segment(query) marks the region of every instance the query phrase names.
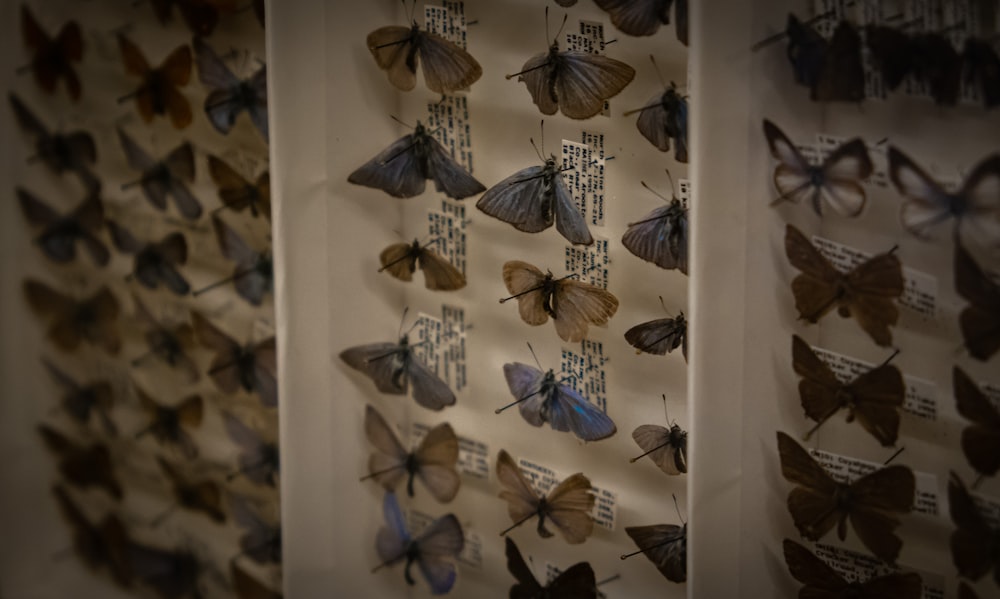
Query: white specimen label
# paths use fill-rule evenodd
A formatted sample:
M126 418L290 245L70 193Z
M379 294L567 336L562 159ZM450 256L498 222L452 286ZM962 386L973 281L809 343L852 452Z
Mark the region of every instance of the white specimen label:
M566 379L562 382L577 391L589 402L597 406L603 411L607 412L607 374L604 366L608 360L605 356L602 342L590 340L585 340L581 342L579 350L562 348L561 353L561 378Z
M443 5L426 5L424 9L425 29L442 37L465 49L467 45L467 38L466 21L464 13L464 2L444 0Z
M470 126L469 121L470 117L466 97L458 95L443 95L440 101L428 103L427 128L452 156L459 163L469 171L473 171L473 161Z
M428 211L428 236L434 243L427 242L431 249L446 259L464 275L466 274L467 251L466 245L467 241L465 210L464 206L448 200L442 200L442 211Z
M577 275L577 280L589 283L603 289L607 289L609 272L608 239L595 235L593 244L589 246L566 246L564 254L565 260L564 266L566 271Z

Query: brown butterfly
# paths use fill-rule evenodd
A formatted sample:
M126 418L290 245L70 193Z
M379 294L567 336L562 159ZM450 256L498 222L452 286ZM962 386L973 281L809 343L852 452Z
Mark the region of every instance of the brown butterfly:
M196 346L194 331L191 325L185 322L169 327L160 323L143 303L137 295L133 294L133 302L137 319L145 330L144 337L148 348L147 352L131 361L132 366L138 366L149 357L155 356L174 369L180 370L188 383L197 381L200 377L197 365L189 354Z
M126 183L121 186L122 191L139 184L147 200L159 211L165 211L167 207L167 195L171 196L179 212L187 219L197 220L203 212L200 203L187 187L186 183L195 181L195 163L193 147L188 141L175 148L160 160L156 160L123 131L118 129L119 139L130 167L140 172L141 176L139 180Z
M175 499L181 507L193 511L203 513L216 522L221 523L225 522L226 516L222 506L222 491L216 483L208 479L198 480L191 480L179 473L169 462L158 456L157 461L161 469L170 481Z
M371 454L368 464L371 473L361 479L373 478L387 490L393 491L403 479L407 478L407 495L414 497L414 478L419 478L438 501L444 503L450 502L458 492L461 480L456 469L459 452L459 441L449 423L443 423L430 430L415 450L408 453L392 429L374 407L368 405L365 414L365 433L368 440L379 451Z
M208 373L218 389L227 394L233 394L241 388L245 391L258 393L264 406L275 407L278 401L277 390L276 344L274 336L254 344L240 345L232 338L213 325L197 312L192 312L192 322L197 340L205 347L216 352L210 365Z
M62 476L72 485L79 488L100 487L109 493L114 499L119 500L123 497L123 489L115 477L109 449L103 444L95 444L85 447L77 444L55 429L43 424L39 425L37 429L45 444L58 457L58 468Z
M230 572L232 580L232 585L237 597L241 599L282 599L282 593L274 590L266 586L261 582L247 573L242 568L238 568L234 560L230 565Z
M973 357L982 361L990 359L1000 348L1000 285L989 277L964 248L959 245L956 247L954 267L956 291L971 304L963 309L959 317L959 322L966 348Z
M790 224L786 226L785 250L790 263L802 272L792 282L792 289L800 318L814 324L835 307L842 318L853 317L879 346L891 346L892 336L889 327L895 325L898 319L898 309L893 301L903 294L904 282L900 260L890 251L873 257L846 273L841 273L805 236L799 229Z
M130 586L133 574L128 562L124 558L124 552L129 540L122 522L113 514L106 516L99 525L92 524L80 509L72 500L64 488L57 486L52 489L65 521L70 525L74 550L89 569L97 571L106 565L116 583L124 587Z
M680 346L686 362L688 354L687 325L685 315L681 312L678 316L654 320L638 324L627 330L624 336L627 342L636 349L636 353L646 353L658 355L664 355Z
M672 524L666 524L626 527L625 531L640 550L634 553L622 555L621 560L639 553L643 553L669 581L677 583L685 583L687 570L686 523L680 526Z
M385 248L379 255L381 266L379 272L386 271L393 277L403 281L410 282L418 264L425 277L425 285L428 289L449 291L463 288L466 284L465 276L460 271L444 258L428 247L433 241L422 246L416 238L412 244L402 243L393 244Z
M923 584L920 576L915 573L894 572L870 578L862 582L858 581L850 582L834 569L804 546L786 538L783 542L784 559L793 578L804 585L799 591L798 598L803 599L921 599L923 590Z
M993 581L1000 586L1000 555L997 550L997 540L1000 536L1000 530L989 523L957 474L951 472L948 485L948 495L950 515L957 528L951 535L950 544L953 561L961 577L976 581L992 570Z
M116 247L121 252L134 255L134 265L130 277L149 289L157 289L161 282L168 289L178 295L187 295L190 290L190 285L177 268L187 262L188 247L184 234L177 230L157 242L142 242L137 239L126 228L111 220L107 220L107 226Z
M54 40L43 30L26 5L21 4L21 29L25 44L32 55L30 63L26 68L30 68L37 83L47 94L54 94L60 77L64 79L70 98L74 101L78 101L82 92L81 83L72 63L81 62L84 49L84 44L80 26L75 20L65 23Z
M234 211L241 212L249 208L250 212L253 217L263 214L267 220L271 221L271 208L269 172L265 171L258 176L255 182L250 182L224 161L209 154L208 161L210 174L218 189L218 195L224 206Z
M544 274L536 267L526 262L515 260L506 262L503 267L503 278L507 289L513 296L500 300L500 304L516 297L518 301L520 315L523 321L532 326L542 325L552 316L558 336L566 342L576 342L585 339L590 324L602 326L617 312L619 302L617 298L606 290L588 283L567 278L555 279L550 271Z
M788 435L779 431L777 435L782 474L788 480L798 485L788 495L787 504L797 529L808 540L817 541L836 526L839 540L845 541L848 519L861 542L877 557L890 564L895 563L903 542L893 532L900 522L895 515L911 512L915 496L915 478L911 469L901 465L888 466L864 475L850 483L837 482L810 454Z
M899 369L892 365L885 363L861 374L848 383L841 382L830 367L820 359L808 344L797 335L793 335L792 342L793 369L802 379L799 383L800 400L807 417L818 424L804 436L805 441L831 417L843 408L847 410L846 422L851 422L855 420L884 446L893 446L897 440L900 418L898 410L903 406L906 392L904 381Z
M111 355L117 355L121 345L121 341L115 324L119 311L118 301L107 287L103 287L89 298L79 301L52 289L43 283L28 278L24 283L24 293L34 312L38 315L49 319L48 338L60 349L68 352L76 350L83 340L101 348Z
M959 414L973 423L963 430L961 443L963 451L969 463L981 476L994 476L1000 468L1000 412L995 405L977 386L963 370L956 366L953 369L953 389Z
M509 592L510 599L597 599L598 595L594 571L588 562L576 563L560 573L543 586L535 577L515 543L510 537L505 537L505 553L507 560L507 568L517 581L511 588Z
M60 404L64 411L79 425L86 426L90 421L93 413L100 422L105 432L109 435L116 435L117 429L109 414L114 404L114 398L110 382L102 380L83 385L79 384L66 373L47 360L41 360L51 376L62 388L64 393L60 399Z
M687 459L687 443L688 433L682 429L674 422L668 428L657 425L639 425L632 433L633 440L645 452L638 457L630 459L630 463L634 463L643 457L647 456L667 475L677 475L688 472Z
M185 398L175 407L166 406L158 403L137 387L136 392L144 409L149 415L151 419L149 424L134 436L138 438L149 432L160 444L173 446L179 449L186 458L193 459L198 456L198 449L187 430L200 427L203 414L203 402L200 396L194 395Z
M401 91L410 91L416 86L416 67L422 60L422 68L426 85L433 92L443 94L468 88L482 76L482 66L462 47L432 32L422 31L415 21L411 27L389 26L378 28L367 36L367 46L380 69L386 71L391 84Z
M178 88L186 86L191 79L192 55L190 48L185 45L176 48L158 68L152 68L140 49L124 35L118 34L118 41L126 73L142 80L140 87L135 91L119 99L119 103L134 97L140 115L147 124L157 115L167 115L176 129L183 129L190 125L193 117L190 103Z
M589 479L581 473L577 473L562 481L546 495L539 495L523 475L513 459L504 449L498 455L496 470L498 479L505 489L498 495L508 502L508 512L514 524L502 533L503 535L536 515L539 519L537 527L538 534L545 539L554 535L545 526L547 518L569 544L583 543L591 533L595 522L590 514L595 502Z

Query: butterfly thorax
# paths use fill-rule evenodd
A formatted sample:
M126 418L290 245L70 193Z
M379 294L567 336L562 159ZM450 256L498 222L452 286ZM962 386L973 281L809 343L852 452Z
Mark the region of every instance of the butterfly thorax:
M73 418L79 422L84 423L89 420L90 412L97 403L97 399L92 388L85 388L70 394L64 399L63 404L66 410Z
M411 245L405 260L405 264L411 274L415 272L418 258L421 254L422 250L419 240L415 239Z
M537 531L541 537L546 538L553 536L552 532L545 528L545 520L547 513L547 501L545 496L540 496L537 509L538 518Z
M835 509L840 515L838 523L838 537L842 540L846 538L847 518L854 506L854 500L850 485L842 483L838 483L833 495Z
M834 397L837 403L838 409L848 409L848 414L845 420L849 423L854 421L855 417L855 410L858 404L858 398L856 393L851 388L839 387L835 393Z
M414 481L415 475L420 465L416 457L415 452L412 452L407 455L404 466L408 474L407 487L407 493L409 497L414 497Z
M661 97L661 105L664 110L670 114L676 113L680 107L682 99L679 94L677 94L675 89L673 86L666 90Z
M166 106L165 102L166 94L170 86L163 73L158 70L149 73L144 86L148 91L151 98L152 107L155 114L166 114Z
M66 237L75 239L83 237L88 233L79 223L77 219L72 217L61 218L50 226L41 236L41 239Z
M159 270L171 264L159 249L153 245L148 245L137 253L135 260L137 270L148 268L152 268Z
M253 391L256 387L257 382L256 375L256 357L252 347L248 347L241 348L235 352L235 364L238 370L239 377L241 386L248 392Z
M173 178L168 166L161 162L143 173L142 182L144 183L158 183L162 185L168 185Z
M555 293L558 287L558 283L554 278L553 274L549 271L540 286L540 290L542 297L542 305L545 313L554 319L557 319L557 313L558 307Z
M89 331L97 321L97 315L89 302L83 302L76 305L73 314L73 322L80 328Z
M174 440L179 438L181 431L179 418L176 410L162 407L157 407L155 422L153 429L154 434L158 437Z
M38 155L43 162L58 172L71 168L74 164L74 154L68 140L67 136L59 134L54 134L40 138L36 147Z
M269 469L271 473L270 478L273 482L273 473L280 470L280 456L277 444L271 443L262 444L259 452L261 464Z
M257 94L252 83L248 81L241 81L234 91L234 103L241 107L251 107L258 102ZM231 119L235 120L236 112L231 112Z
M415 22L413 22L411 28L410 35L406 38L397 43L403 43L407 45L406 65L410 72L415 72L417 68L417 54L419 47L419 43L413 43L415 39L419 41L420 31L419 25Z
M46 71L51 71L57 74L66 74L72 71L71 63L64 55L58 41L52 41L39 49L32 60L32 64L36 69Z
M560 171L554 156L550 156L546 161L541 176L543 183L542 194L543 198L541 203L542 217L545 222L551 223L553 219L553 208L556 202L554 179L559 175Z
M413 148L416 163L419 167L421 174L424 178L429 178L428 165L428 158L431 153L430 145L435 141L420 122L418 121L412 134Z
M183 349L177 337L166 330L156 330L148 333L146 339L152 350L171 366L175 366L180 358L183 354Z
M175 492L179 503L185 507L196 510L201 508L200 494L197 485L184 485L183 484L175 486Z
M254 271L263 277L269 280L269 281L273 279L273 258L269 251L258 255L254 267Z
M396 366L393 370L392 375L392 384L399 389L406 389L406 376L407 363L410 358L411 351L408 340L408 335L404 334L400 339L398 349L389 355L390 359L394 360Z
M548 60L547 64L552 66L549 75L547 83L548 93L553 103L558 103L558 98L556 90L556 85L560 68L562 67L563 61L559 51L559 47L557 42L553 42L549 49Z
M540 414L543 421L549 421L549 414L551 402L558 392L558 386L560 384L556 381L554 372L551 368L545 375L539 387L538 394L543 398L540 410Z
M412 576L410 570L413 563L419 559L420 555L419 546L417 541L409 540L405 554L406 562L404 570L404 578L408 585L415 585L416 581Z

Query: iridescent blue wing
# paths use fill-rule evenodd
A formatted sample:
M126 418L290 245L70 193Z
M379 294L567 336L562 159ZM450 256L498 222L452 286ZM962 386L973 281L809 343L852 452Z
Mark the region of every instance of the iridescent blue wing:
M456 578L455 560L464 547L464 534L458 519L452 514L447 514L432 522L420 535L416 541L419 549L418 566L431 588L433 594L444 594L451 590Z
M559 383L548 405L548 418L553 429L561 431L570 431L579 438L585 441L595 441L609 437L616 433L617 429L614 423L601 409L587 401L582 395L570 387Z
M390 565L402 560L406 555L410 539L406 524L394 493L387 490L383 502L383 513L386 523L377 533L376 544L376 549L380 559Z
M544 189L548 182L543 175L544 166L533 166L516 172L485 192L476 204L477 208L487 214L512 225L519 230L530 233L540 232L553 225L554 216L545 203Z

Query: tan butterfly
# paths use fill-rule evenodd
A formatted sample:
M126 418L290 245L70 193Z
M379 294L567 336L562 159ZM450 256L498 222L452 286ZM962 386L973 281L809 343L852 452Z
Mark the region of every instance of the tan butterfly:
M786 226L785 245L786 254L791 264L802 272L791 283L800 319L815 323L835 307L840 317L853 317L879 346L891 346L892 336L889 327L896 325L899 310L893 302L903 294L904 282L900 260L890 251L873 257L845 274L839 271L809 240L799 229L790 224Z
M412 281L412 276L418 265L424 274L426 288L433 290L443 290L447 291L460 289L466 286L466 278L459 270L439 254L428 248L431 242L422 246L417 239L412 244L402 243L393 244L385 248L380 255L380 262L382 266L378 272L386 271L395 278L407 282Z
M222 491L218 484L209 479L191 480L183 475L162 457L157 457L158 464L169 480L175 499L180 506L189 510L203 513L219 524L226 521L226 515L222 505Z
M218 189L218 195L224 206L234 211L241 212L248 208L252 216L256 217L262 213L270 222L271 216L270 185L269 172L265 171L258 176L254 182L250 182L241 175L230 165L215 156L209 155L208 159L209 171L212 179Z
M508 512L514 524L501 534L505 534L533 517L538 515L537 531L542 538L554 536L545 526L547 519L552 523L569 544L583 543L591 534L594 522L590 514L595 502L589 479L581 473L574 474L561 482L546 495L539 495L526 479L512 458L505 450L500 450L496 468L498 479L505 489L498 495L508 502Z
M513 260L505 263L503 267L503 277L506 287L513 296L499 300L501 304L515 297L518 301L520 315L523 321L532 326L544 324L551 315L560 338L568 342L576 342L585 339L590 324L602 326L616 313L619 303L617 298L609 291L585 282L573 280L567 277L555 279L551 272L544 273L534 266L523 261Z
M83 341L102 348L110 355L117 355L120 349L121 341L116 325L116 321L119 313L119 304L113 293L106 287L102 287L93 295L87 299L79 301L61 293L36 280L28 279L24 281L24 294L35 313L48 319L49 323L47 336L60 350L68 352L76 350Z
M118 38L119 46L126 72L131 76L139 78L143 81L137 90L119 99L119 103L134 97L139 114L146 123L150 123L156 115L167 115L175 129L183 129L190 125L193 119L190 103L178 88L187 85L190 80L192 65L192 53L187 45L178 46L157 69L151 67L139 47L123 35L119 34Z
M800 445L788 435L779 431L777 435L782 474L787 480L798 485L788 495L787 504L797 529L808 540L817 541L836 526L839 540L845 540L848 520L861 541L876 557L890 564L895 563L903 542L893 532L900 523L896 515L911 512L915 497L915 478L911 469L901 465L887 466L860 477L849 483L838 482Z

